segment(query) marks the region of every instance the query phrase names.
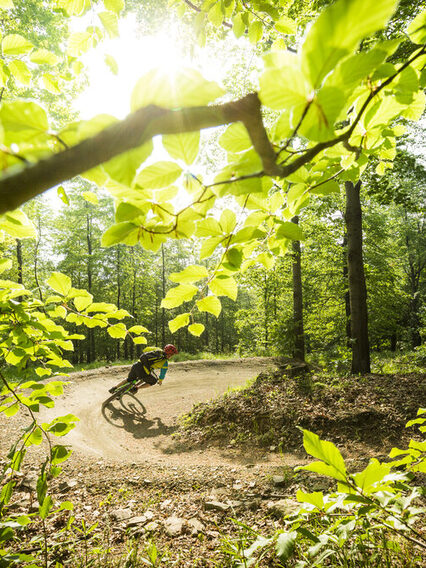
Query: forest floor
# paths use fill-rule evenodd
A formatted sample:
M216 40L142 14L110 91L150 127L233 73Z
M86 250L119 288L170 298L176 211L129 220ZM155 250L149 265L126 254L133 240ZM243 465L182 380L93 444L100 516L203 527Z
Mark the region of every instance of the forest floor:
M98 523L91 533L92 545L86 546L85 541L70 539L70 532L60 533L72 513L63 510L47 522L48 538L53 550L51 559L69 565L88 566L91 558L99 566L118 566L119 558L133 546L139 548L139 567L148 558L154 541L164 565L213 567L226 565L224 550L232 539L239 540L247 536L245 529L234 522L236 518L266 537L282 525L282 516L297 507L296 491L332 490L333 485L328 480L303 472L295 473L293 467L307 463L298 426L309 429L337 443L352 471L363 469L371 456L383 458L394 444L403 448L411 433L404 428L405 422L414 417L419 406L424 405L425 377L421 375L377 375L325 383L312 374L298 374L291 363L267 357L220 361L197 361L172 363L163 385L141 390L136 394L102 407L110 387L126 376L128 367L111 367L71 374L63 396L57 399L55 407L43 413L42 421L70 413L77 415L81 422L63 439L54 440L72 447L74 452L63 468L65 473L51 483L51 491L57 504L65 500L74 502L74 526L80 528ZM11 511L21 514L36 510L34 502L36 475L43 451L42 447L31 450L11 504ZM4 455L23 420L1 418L0 447ZM27 529L28 537L34 536L40 528L35 523ZM21 544L21 550L29 550L35 546ZM247 390L238 389L252 378ZM74 542L65 546L58 544L65 540Z

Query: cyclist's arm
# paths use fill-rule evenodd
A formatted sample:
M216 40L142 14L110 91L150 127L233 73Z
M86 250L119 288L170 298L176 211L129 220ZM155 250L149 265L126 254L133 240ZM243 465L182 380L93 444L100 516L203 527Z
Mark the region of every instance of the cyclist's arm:
M168 369L168 361L166 360L160 370L159 378L158 383L161 385L164 379Z

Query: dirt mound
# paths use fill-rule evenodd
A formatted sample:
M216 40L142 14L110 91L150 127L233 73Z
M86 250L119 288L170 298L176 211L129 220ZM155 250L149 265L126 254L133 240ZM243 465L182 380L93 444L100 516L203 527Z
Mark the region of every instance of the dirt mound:
M425 375L414 374L400 375L372 375L319 382L316 377L306 373L291 377L286 369L271 373L261 373L251 387L235 392L228 393L213 401L197 405L183 420L184 428L178 434L181 441L187 444L200 445L240 445L275 446L284 450L299 450L302 446L302 434L299 428L308 429L344 448L353 450L357 445L386 452L393 445L406 443L413 434L413 429L406 430L405 423L416 415L417 409L424 403Z

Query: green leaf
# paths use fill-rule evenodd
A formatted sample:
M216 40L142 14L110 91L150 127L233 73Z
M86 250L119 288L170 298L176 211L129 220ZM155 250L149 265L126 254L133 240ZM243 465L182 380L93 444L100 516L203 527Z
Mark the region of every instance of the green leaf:
M188 331L193 335L199 337L203 332L205 328L206 327L202 324L198 323L195 323L188 326Z
M332 193L339 193L340 191L340 187L338 182L334 180L330 180L314 188L309 190L311 194L322 195L328 195Z
M214 252L221 242L222 242L223 238L222 236L218 237L214 237L204 240L201 247L200 252L200 260L203 260L205 258L209 257Z
M179 329L188 325L189 321L190 314L189 313L185 313L179 315L172 320L168 322L169 328L172 333L174 333Z
M86 31L87 32L77 32L72 34L68 40L67 53L70 57L79 57L88 51L94 44L94 40L92 34Z
M389 474L392 467L392 463L380 463L377 459L373 458L365 469L361 472L353 474L352 477L358 487L361 488L364 493L369 494L374 491L374 485L384 479Z
M161 303L161 307L168 309L174 308L179 306L185 302L192 300L192 299L199 289L195 286L190 284L181 284L169 290L164 298Z
M344 460L340 452L332 442L321 440L317 435L307 430L303 430L303 442L306 452L316 458L321 460L333 470L334 474L331 476L340 480L346 480L347 474ZM308 466L304 466L300 469L308 469L312 471L314 470L310 467L317 464L311 464Z
M117 15L110 11L105 11L107 12L102 12L98 14L99 18L101 22L108 34L110 38L114 38L119 36L118 21Z
M69 16L80 16L84 14L86 10L90 7L90 0L57 0L58 7L59 7L65 10Z
M71 289L71 279L66 275L59 272L53 272L49 279L47 280L47 284L56 292L64 296L67 296Z
M322 492L306 493L299 489L297 492L296 497L299 502L309 503L313 505L320 510L324 508L324 497Z
M147 344L147 339L145 337L141 336L139 337L133 337L132 339L135 345L136 344Z
M236 217L235 213L231 210L229 209L225 209L222 213L219 222L223 232L224 234L230 233L235 229L236 223Z
M282 533L278 535L276 546L276 553L281 562L286 563L292 555L294 551L297 535L297 531L293 531L289 533Z
M194 265L189 265L182 271L178 273L170 273L169 278L172 282L179 283L193 283L198 281L204 278L208 277L208 270L204 266Z
M263 35L263 27L262 23L258 20L254 20L249 26L248 31L248 37L251 43L255 44L261 40Z
M14 8L14 5L13 0L0 0L0 8L4 10Z
M327 8L319 17L308 33L302 48L302 72L310 81L312 87L318 88L326 76L337 64L340 60L354 52L361 40L371 35L376 31L384 27L395 10L397 2L396 0L377 0L373 2L369 0L340 0Z
M30 54L29 58L31 62L38 64L45 64L53 66L57 65L60 61L62 59L52 52L46 49L42 48L41 49L37 49Z
M42 503L39 508L39 514L41 519L46 519L50 511L53 506L53 501L50 495L47 495L44 499Z
M144 212L140 208L133 204L128 202L120 202L116 210L115 217L117 222L121 222L135 220L135 219L144 215Z
M290 222L283 222L285 223L280 223L276 232L276 238L279 239L284 238L294 240L304 240L304 235L302 230L297 224Z
M104 5L107 10L114 12L118 14L124 9L125 3L124 5L124 0L104 0Z
M245 127L240 121L229 126L224 133L220 136L219 140L219 144L226 150L233 153L238 153L247 150L252 147L252 142Z
M114 338L123 339L125 338L127 333L126 326L122 323L118 323L109 327L108 326L107 331L110 336Z
M267 70L260 76L260 89L259 94L262 104L276 110L286 109L287 112L291 112L293 119L289 126L294 128L302 113L312 97L312 89L299 68L289 66L276 69Z
M1 273L12 268L12 260L4 258L1 258L0 261L0 273Z
M123 243L131 245L135 245L137 243L138 239L139 228L135 224L128 222L123 222L111 226L102 236L101 242L102 246L107 247L112 246L119 243Z
M226 296L230 298L235 301L237 297L238 291L238 287L236 281L231 277L216 276L209 284L209 287L213 294L217 296Z
M131 111L152 104L168 108L174 108L206 105L208 103L223 95L224 91L214 82L206 80L198 71L188 68L184 68L174 73L169 71L152 70L138 80L132 94L131 101Z
M75 427L75 423L79 421L79 418L72 414L67 414L67 415L56 418L49 423L43 423L42 425L43 429L48 431L56 436L61 437L65 435L72 429Z
M412 42L418 44L424 44L426 41L426 10L424 10L418 14L416 18L412 21L407 30L407 32Z
M58 463L62 463L68 459L72 453L72 450L70 450L64 446L57 445L52 447L51 455L52 465L57 465Z
M8 504L11 498L13 493L13 489L16 483L16 480L12 480L8 482L2 487L2 489L0 495L0 503L4 503L6 505Z
M197 225L196 236L201 237L209 237L218 235L222 235L222 229L218 221L212 217L208 217L201 220Z
M55 77L51 74L44 74L42 77L42 82L45 89L50 92L54 94L61 94L61 89L58 82L57 78Z
M24 212L19 210L6 213L4 216L0 216L0 229L6 232L10 236L21 239L26 238L36 238L37 234L36 230L32 222L28 218Z
M296 33L297 29L297 22L287 16L282 16L279 20L275 22L275 28L280 32L286 34L292 35Z
M0 119L3 127L10 137L10 141L6 135L6 141L15 142L29 139L34 137L39 134L46 133L49 129L49 125L46 111L36 103L23 101L14 101L9 103L5 102L2 105L0 111Z
M137 184L144 188L162 188L168 186L178 179L178 178L182 173L182 168L174 162L161 161L147 167L138 174L135 180Z
M57 189L57 194L58 196L65 205L69 205L69 200L67 195L63 186L59 186Z
M46 384L46 390L53 396L59 396L63 394L63 385L69 383L65 383L62 381L51 381Z
M108 54L106 54L104 59L106 64L110 70L114 75L118 75L119 69L119 68L118 64L114 57Z
M200 312L207 312L212 314L218 317L220 314L222 308L220 300L215 296L210 295L203 298L197 301L196 304Z
M14 77L20 84L25 86L29 86L31 82L32 74L26 64L22 61L17 59L10 62L9 65L9 69L11 73Z
M32 43L28 40L22 36L18 34L9 34L3 38L2 47L3 55L11 56L22 55L27 53L31 51L34 47Z
M38 427L36 427L31 434L26 440L25 444L26 446L35 445L40 445L43 439L42 430Z
M216 1L213 5L208 11L208 20L216 27L218 27L222 25L224 19L224 15L222 11L222 2L220 1Z
M226 254L226 267L230 269L231 270L238 270L240 267L243 259L243 255L241 249L236 247L235 247L228 249L228 250Z
M164 147L171 157L175 159L181 159L188 165L192 164L195 160L199 152L200 136L200 132L187 132L187 133L167 135L162 136L162 142Z
M233 17L232 22L233 30L234 34L237 39L241 37L245 32L246 28L246 25L240 13L238 13Z

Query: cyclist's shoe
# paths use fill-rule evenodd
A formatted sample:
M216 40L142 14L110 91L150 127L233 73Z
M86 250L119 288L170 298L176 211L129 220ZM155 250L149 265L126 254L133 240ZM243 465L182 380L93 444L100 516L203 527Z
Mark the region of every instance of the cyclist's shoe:
M108 392L112 394L114 394L116 392L117 388L118 387L114 387L110 388Z
M136 394L138 391L138 387L135 386L133 387L128 391L132 394Z

